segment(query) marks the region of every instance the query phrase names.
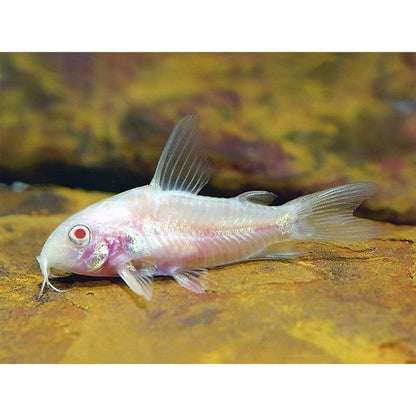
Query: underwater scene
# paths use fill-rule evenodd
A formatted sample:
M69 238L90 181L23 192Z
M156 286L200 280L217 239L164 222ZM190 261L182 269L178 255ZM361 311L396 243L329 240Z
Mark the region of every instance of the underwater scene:
M408 53L1 53L0 66L0 363L416 363L416 54ZM210 180L198 194L219 198L230 198L251 191L270 191L277 196L271 206L279 206L301 196L356 182L373 182L378 190L356 210L356 216L381 223L384 231L375 237L370 233L357 241L344 241L341 235L353 232L350 223L339 229L339 239L298 240L295 250L303 255L267 258L210 268L202 293L186 287L200 275L186 273L173 277L155 276L151 301L132 292L124 277L63 273L57 266L52 284L63 293L47 288L37 297L44 277L36 259L53 230L73 214L104 198L151 183L163 149L176 124L193 113L200 119L200 139L210 163ZM88 227L73 231L84 239L89 231ZM109 214L117 217L117 206ZM172 245L176 257L182 254Z

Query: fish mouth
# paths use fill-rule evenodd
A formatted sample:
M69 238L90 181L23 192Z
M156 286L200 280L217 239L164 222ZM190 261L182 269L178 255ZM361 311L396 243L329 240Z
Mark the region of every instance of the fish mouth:
M37 300L41 300L40 299L44 291L46 286L58 292L62 293L66 292L65 290L61 290L57 288L51 283L49 279L52 277L51 273L51 269L48 264L47 259L42 257L42 255L38 256L36 259L40 267L43 277L43 279L39 293L37 296Z

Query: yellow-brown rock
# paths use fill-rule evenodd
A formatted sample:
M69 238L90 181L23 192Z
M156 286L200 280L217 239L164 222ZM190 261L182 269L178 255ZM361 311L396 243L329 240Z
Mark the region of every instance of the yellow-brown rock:
M352 244L303 244L302 249L310 254L291 262L261 261L230 266L210 271L210 288L204 296L190 293L168 278L155 278L153 300L148 302L132 293L119 278L64 277L56 284L67 293L47 292L39 302L36 298L42 278L35 259L49 233L69 214L105 196L61 188L33 188L17 194L5 189L1 192L2 214L0 218L0 363L416 363L416 226L389 226L387 235L367 242Z

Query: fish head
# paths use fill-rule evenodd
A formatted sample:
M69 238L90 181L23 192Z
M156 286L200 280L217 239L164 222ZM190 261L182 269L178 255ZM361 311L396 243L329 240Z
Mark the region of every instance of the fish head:
M107 242L96 223L91 221L91 216L85 216L82 212L72 216L59 225L50 235L46 241L37 260L43 275L43 282L38 297L39 299L46 285L58 291L50 282L52 268L60 271L83 274L92 274L101 268L109 256L109 250Z

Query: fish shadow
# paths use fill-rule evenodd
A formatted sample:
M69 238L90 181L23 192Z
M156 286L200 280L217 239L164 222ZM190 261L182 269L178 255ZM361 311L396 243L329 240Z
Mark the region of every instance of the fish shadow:
M75 274L71 274L67 276L62 276L53 278L53 283L61 283L67 285L68 287L75 286L80 286L84 287L91 288L97 287L97 282L99 282L100 286L107 286L115 284L121 285L123 282L120 277L102 277L88 276Z
M87 290L86 294L88 296L94 295L93 289L100 287L106 287L112 285L116 285L126 292L131 298L137 307L148 311L149 307L148 301L134 293L122 279L121 277L102 277L88 276L76 274L70 274L70 275L55 277L52 281L59 284L59 289L67 291L74 287L79 287ZM168 284L174 280L167 276L155 276L154 280L161 283ZM89 288L92 291L88 291Z

